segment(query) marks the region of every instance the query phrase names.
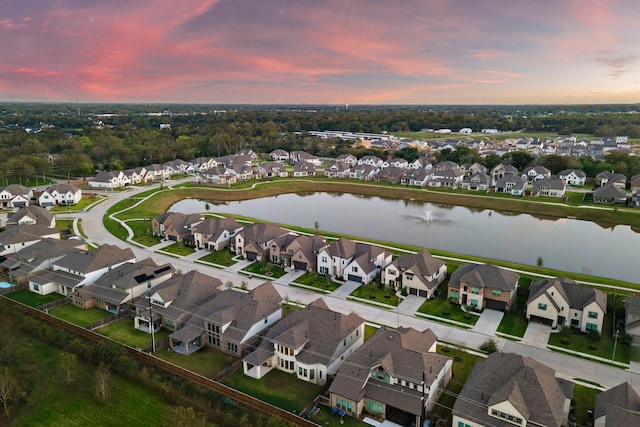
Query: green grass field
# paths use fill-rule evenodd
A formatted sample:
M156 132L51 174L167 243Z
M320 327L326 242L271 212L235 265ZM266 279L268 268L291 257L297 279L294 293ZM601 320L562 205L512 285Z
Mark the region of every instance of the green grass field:
M307 272L295 280L295 284L296 283L317 288L323 290L334 291L340 287L340 283L337 283L331 280L326 276L322 276L317 273L313 271L311 272Z
M129 220L126 224L133 230L134 234L133 240L143 245L148 247L153 246L161 242L160 238L152 235L151 222L144 220Z
M138 330L133 327L133 319L129 317L124 318L96 329L95 332L108 337L116 341L135 348L145 348L151 345L151 334ZM164 329L160 329L155 335L156 342L168 336L170 332Z
M43 295L37 294L28 290L21 290L5 295L9 298L22 303L29 306L33 307L37 307L44 304L60 299L65 298L64 296L56 293L52 293L47 295Z
M351 296L363 299L364 300L372 301L396 307L399 303L399 299L394 292L390 290L380 289L376 283L372 284L360 286L350 294Z
M261 261L259 262L255 262L245 267L242 271L249 273L267 276L271 277L275 279L279 278L285 275L286 273L283 268L279 266L266 261Z
M186 246L181 242L178 242L162 248L162 251L179 256L184 256L189 255L195 252L194 248Z
M236 263L232 259L235 255L228 249L224 249L219 251L212 251L206 255L197 260L200 261L207 262L224 266L230 266Z
M237 359L230 355L209 347L204 347L194 353L187 356L172 352L165 348L161 349L156 352L156 356L166 361L206 377L212 378Z
M91 308L86 310L69 304L50 309L49 314L62 319L82 327L89 325L111 315L111 314L104 310L96 307Z

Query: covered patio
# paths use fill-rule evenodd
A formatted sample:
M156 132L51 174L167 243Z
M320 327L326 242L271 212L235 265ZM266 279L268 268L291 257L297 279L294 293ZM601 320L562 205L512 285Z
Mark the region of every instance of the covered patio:
M203 346L202 337L203 333L203 329L193 325L189 325L169 335L169 343L171 350L179 354L188 355L200 350Z

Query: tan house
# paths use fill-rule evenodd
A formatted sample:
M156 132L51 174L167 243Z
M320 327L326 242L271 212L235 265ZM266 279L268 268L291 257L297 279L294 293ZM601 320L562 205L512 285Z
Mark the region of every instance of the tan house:
M229 217L227 218L208 218L201 222L191 227L191 232L195 247L199 249L204 248L217 251L230 246L230 241L235 239L235 235L241 231L244 227L234 218Z
M269 259L269 249L273 241L278 238L287 234L293 234L275 224L271 223L255 223L245 227L241 231L236 234L234 244L231 249L238 255L240 255L249 260L254 261L260 261L264 259Z
M625 310L625 332L631 335L633 340L633 345L640 345L640 297L634 297L627 297L624 304Z
M447 268L445 263L435 258L428 251L424 250L416 254L410 253L404 254L385 267L382 271L382 282L393 287L397 291L401 291L404 287L409 295L416 295L427 298L432 298L438 286L445 279Z
M364 319L353 312L347 315L330 310L322 299L318 299L301 310L294 311L271 328L254 351L243 359L243 369L245 374L256 379L260 379L274 368L296 375L298 379L321 385L326 384L328 376L336 373L345 359L355 352L364 343Z
M353 417L360 418L365 414L378 420L388 420L400 425L422 425L422 421L435 405L438 398L447 385L452 375L452 359L435 353L437 338L429 328L422 333L415 329L401 327L395 330L382 327L370 339L343 363L329 389L330 397L330 406Z
M451 275L448 285L448 297L450 301L480 311L486 308L507 312L515 301L519 284L519 275L509 270L487 264L463 264Z
M317 253L327 245L325 238L317 235L312 236L287 234L276 239L271 243L270 250L270 259L272 263L279 264L285 267L291 267L296 270L309 271L315 271L317 267Z
M605 293L588 286L579 285L573 280L563 277L539 280L532 283L530 288L529 297L527 301L526 316L528 320L547 324L554 328L566 325L584 332L591 330L602 332L603 321L607 305L607 297Z
M196 214L187 214L176 212L167 212L167 213L159 215L153 218L151 222L151 226L153 235L159 237L178 242L191 238L191 227L203 221L202 215Z
M486 360L476 364L456 400L452 412L452 426L463 426L484 427L517 425L522 426L559 427L567 425L574 384L570 382L556 377L553 369L531 358L509 353L491 353Z
M609 427L636 426L640 425L640 396L627 381L617 386L596 395L595 401L594 416L594 427Z

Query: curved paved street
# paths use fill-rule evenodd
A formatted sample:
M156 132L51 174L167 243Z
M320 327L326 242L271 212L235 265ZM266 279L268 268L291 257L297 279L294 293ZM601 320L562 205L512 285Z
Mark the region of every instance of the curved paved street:
M415 317L413 312L404 313L399 310L387 310L345 300L345 294L338 292L324 296L317 293L288 285L287 278L292 276L288 275L273 282L280 294L291 301L307 304L322 296L331 309L344 313L355 312L368 321L373 323L395 327L399 325L413 327L419 330L431 328L441 341L467 347L477 348L490 337L495 338L500 349L536 359L556 370L558 374L568 379L580 378L595 382L609 388L627 381L640 393L640 373L633 372L551 351L524 343L507 340L494 336L495 330L484 331L477 328L466 330ZM96 205L89 211L75 214L76 218L82 220L82 228L90 241L99 244L108 243L123 247L128 245L109 233L104 226L102 219L108 209L118 202L154 188L159 188L159 183L154 185L120 192L105 192L110 199ZM252 288L263 282L260 278L249 278L230 269L223 270L195 263L154 252L134 245L129 245L139 260L151 258L159 264L170 263L178 270L184 272L196 269L201 272L218 278L224 283L229 281L239 285L243 280ZM168 183L174 185L190 180L184 179Z

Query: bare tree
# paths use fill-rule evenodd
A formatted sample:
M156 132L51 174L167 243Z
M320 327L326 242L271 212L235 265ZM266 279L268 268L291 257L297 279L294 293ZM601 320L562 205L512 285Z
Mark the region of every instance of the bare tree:
M78 366L78 359L77 355L73 353L63 352L61 355L61 362L62 366L66 373L66 381L69 385L72 381L72 377Z
M101 362L96 372L96 395L98 399L103 403L107 403L109 399L110 395L111 377L110 367L102 363Z
M18 390L18 384L10 369L5 367L0 370L0 399L3 404L5 413L7 418L11 417L10 416L8 405L8 402L13 399Z

